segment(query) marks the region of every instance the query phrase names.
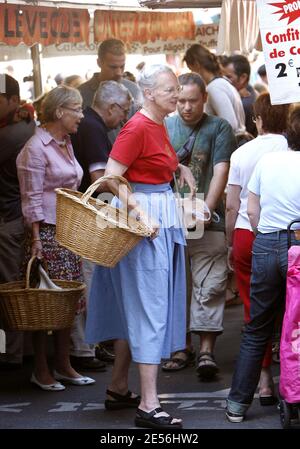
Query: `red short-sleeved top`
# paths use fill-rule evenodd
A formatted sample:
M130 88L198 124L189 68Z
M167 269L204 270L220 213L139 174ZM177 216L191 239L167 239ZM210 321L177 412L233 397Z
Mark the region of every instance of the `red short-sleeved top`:
M173 176L173 172L177 169L178 163L176 154L170 142L164 125L158 124L142 114L137 112L126 124L122 129L117 138L113 146L110 156L113 159L128 167L124 175L128 181L149 184L158 184L170 182Z

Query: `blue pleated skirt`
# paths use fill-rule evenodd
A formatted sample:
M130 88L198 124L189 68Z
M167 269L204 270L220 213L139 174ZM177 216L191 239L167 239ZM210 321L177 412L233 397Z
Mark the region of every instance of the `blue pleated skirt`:
M137 246L112 269L96 265L92 281L86 328L86 339L88 343L94 343L112 339L124 339L128 341L133 361L140 363L159 364L162 358L169 358L172 352L185 348L186 330L186 283L184 250L185 240L183 231L178 222L177 210L173 193L169 184L152 185L146 184L132 184L133 191L142 208L160 223L160 232L158 237L152 241L148 238L143 239ZM118 199L114 202L118 207Z

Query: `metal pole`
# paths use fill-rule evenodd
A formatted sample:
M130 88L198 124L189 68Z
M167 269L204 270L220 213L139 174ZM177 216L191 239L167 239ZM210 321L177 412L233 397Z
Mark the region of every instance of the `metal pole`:
M43 93L42 84L41 70L40 59L39 44L37 43L30 48L31 52L31 56L33 64L33 72L34 92L34 98L40 97L39 96Z

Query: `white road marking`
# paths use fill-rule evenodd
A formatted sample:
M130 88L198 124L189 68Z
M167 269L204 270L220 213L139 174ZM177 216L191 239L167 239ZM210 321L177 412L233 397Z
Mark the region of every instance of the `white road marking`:
M27 403L18 403L12 404L0 405L0 412L6 412L19 413L23 411L22 408L19 408L20 407L25 407L31 405L31 403L29 402ZM16 408L17 406L18 408Z
M177 408L185 411L198 410L222 410L226 408L226 402L230 389L228 388L211 392L193 392L160 394L159 397L162 404L178 404ZM86 403L88 404L69 402L57 402L54 409L52 408L47 411L51 413L60 412L75 412L79 410L80 406L82 406L82 411L104 410L104 403ZM29 402L27 403L20 403L0 405L0 412L19 413L23 411L21 407L26 407L33 404ZM273 378L276 384L279 380L279 376ZM258 398L258 393L255 393L254 399Z
M190 398L223 398L221 397L227 398L230 390L229 388L227 389L219 390L211 392L202 392L182 393L176 393L160 394L159 397L160 399L177 398L179 398L177 397L189 399Z
M103 403L88 403L83 409L84 411L95 410L104 410L105 408Z
M48 410L48 412L70 412L77 411L79 407L80 407L82 403L64 402L58 402L55 404L59 406L59 408L56 408Z

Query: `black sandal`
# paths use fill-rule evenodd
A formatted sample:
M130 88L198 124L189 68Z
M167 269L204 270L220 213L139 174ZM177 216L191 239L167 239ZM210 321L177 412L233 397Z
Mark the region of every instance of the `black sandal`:
M199 354L198 361L197 372L200 377L204 380L212 380L219 371L219 369L215 361L213 354L209 352L200 352Z
M162 416L156 417L155 415L165 411L160 407L159 407L149 412L146 412L138 408L135 420L135 424L137 427L150 428L173 428L177 429L178 428L182 428L182 421L171 423L174 419L171 415L166 416Z
M136 408L139 406L141 398L139 395L135 397L131 397L132 393L129 389L125 395L122 395L107 389L106 394L110 396L115 400L107 399L105 401L105 406L106 410L118 410L128 408Z
M167 372L174 371L178 371L183 369L194 365L195 363L196 356L196 352L187 348L188 349L177 351L173 354L171 358L165 361L162 366L162 370ZM173 365L173 368L168 365L171 361ZM183 357L178 356L183 353Z

